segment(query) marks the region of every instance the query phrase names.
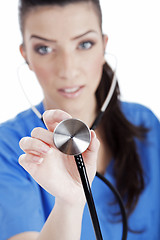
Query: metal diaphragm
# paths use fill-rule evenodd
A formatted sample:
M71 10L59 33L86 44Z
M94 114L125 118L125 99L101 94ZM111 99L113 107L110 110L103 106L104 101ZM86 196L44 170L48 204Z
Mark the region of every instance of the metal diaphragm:
M53 140L56 147L62 152L68 155L78 155L84 152L88 147L90 143L91 139L90 130L87 126L86 124L81 121L80 120L71 118L63 121L58 124L54 131L53 136Z

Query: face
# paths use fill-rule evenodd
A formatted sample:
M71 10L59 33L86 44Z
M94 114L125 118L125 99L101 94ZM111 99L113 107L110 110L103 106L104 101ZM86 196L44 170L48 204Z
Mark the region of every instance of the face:
M29 64L29 68L35 73L44 93L44 103L46 109L57 108L61 109L73 115L85 108L85 112L96 109L96 105L95 92L99 84L101 78L104 61L104 54L107 38L102 35L99 20L96 11L91 3L77 3L75 4L69 4L64 7L55 6L49 7L46 6L37 8L30 12L28 14L25 20L24 31L24 44L21 48L21 52L23 56Z

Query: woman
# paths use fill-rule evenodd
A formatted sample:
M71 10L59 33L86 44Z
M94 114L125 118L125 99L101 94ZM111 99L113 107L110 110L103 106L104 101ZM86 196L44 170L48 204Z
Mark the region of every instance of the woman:
M1 240L8 239L12 240L25 239L36 240L63 239L94 239L94 234L81 183L74 159L61 153L55 148L52 139L55 126L61 121L72 117L80 119L91 126L109 90L113 73L105 61L104 56L107 43L107 36L102 34L102 23L100 6L98 0L66 0L62 1L20 0L20 22L23 40L20 50L30 69L35 72L44 94L44 101L36 107L43 116L44 124L35 115L31 109L19 114L16 118L1 125L0 136L1 141L0 154L0 184L1 224L0 228ZM112 99L99 126L95 132L91 130L91 142L89 147L83 155L87 171L92 188L101 228L104 239L120 239L122 229L122 223L116 214L120 211L111 192L95 176L96 170L109 179L118 189L124 201L128 215L129 229L128 239L159 239L160 210L158 200L160 193L157 183L159 182L159 164L160 150L159 146L160 134L160 127L159 122L151 111L142 106L135 104L123 103L119 101L119 90L117 86Z

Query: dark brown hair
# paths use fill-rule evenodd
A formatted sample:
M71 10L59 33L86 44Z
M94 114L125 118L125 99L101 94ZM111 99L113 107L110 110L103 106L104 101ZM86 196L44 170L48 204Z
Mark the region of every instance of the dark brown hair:
M102 127L105 139L112 153L114 160L114 176L116 180L116 185L119 192L124 200L128 216L132 213L138 201L139 197L145 186L144 185L143 171L137 151L136 147L135 138L144 141L147 129L142 126L136 126L129 122L126 118L122 111L121 107L121 103L119 99L120 94L118 82L112 98L109 104L101 121L100 127ZM103 72L101 81L96 93L97 101L99 110L105 99L111 85L112 80L113 76L113 72L110 67L106 62L103 67Z
M102 14L100 6L99 0L19 0L19 18L20 28L23 35L23 31L25 19L26 15L35 8L38 7L42 6L46 6L55 5L63 7L64 6L70 4L74 4L82 2L85 3L92 3L94 8L97 13L100 25L101 30L102 28Z
M143 172L139 157L136 149L135 138L142 139L146 130L141 126L135 126L128 121L124 115L121 109L119 98L120 93L118 83L117 85L110 103L103 117L99 127L103 127L105 134L105 139L112 153L114 160L114 176L116 180L117 187L125 203L128 215L132 212L135 207L140 195L144 188ZM94 4L100 23L100 28L102 25L102 15L99 0L20 0L19 9L19 18L21 30L23 35L24 22L26 14L36 7L51 5L55 5L64 6L68 4L83 2L89 2ZM109 90L112 81L113 73L111 69L106 62L103 67L103 71L102 78L96 93L98 107L98 111L99 110Z

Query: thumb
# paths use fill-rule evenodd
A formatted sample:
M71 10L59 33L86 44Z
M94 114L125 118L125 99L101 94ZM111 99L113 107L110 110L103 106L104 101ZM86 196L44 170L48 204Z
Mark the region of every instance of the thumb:
M57 124L64 120L69 119L67 118L72 118L70 117L72 116L67 113L61 110L57 109L58 110L48 110L44 112L43 117L44 122L49 131L53 132Z
M97 137L96 136L95 132L92 129L91 131L91 140L90 144L88 148L83 154L85 161L86 164L90 166L95 166L96 168L98 153L100 145L100 143Z

